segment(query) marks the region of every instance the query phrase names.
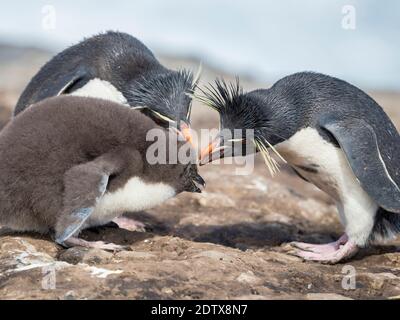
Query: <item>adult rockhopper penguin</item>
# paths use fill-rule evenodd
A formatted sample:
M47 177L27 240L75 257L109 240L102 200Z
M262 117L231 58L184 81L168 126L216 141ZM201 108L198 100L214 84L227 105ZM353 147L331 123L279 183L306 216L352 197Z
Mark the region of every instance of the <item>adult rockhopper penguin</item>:
M33 104L46 98L63 94L70 94L108 99L137 108L150 117L160 125L167 127L171 125L177 127L187 140L191 140L189 127L191 106L192 101L191 96L198 80L198 76L194 77L191 72L183 70L179 71L170 70L161 65L154 55L144 44L134 37L125 33L111 31L85 39L81 42L66 49L48 61L32 79L22 94L14 111L14 116Z
M203 150L201 157L202 165L218 158L245 154L252 150L262 152L271 170L277 169L268 151L274 152L290 164L299 175L330 195L334 199L346 233L336 242L324 245L293 242L295 254L307 260L335 263L356 254L358 248L367 246L372 240L393 238L400 230L400 138L396 128L380 106L368 95L356 87L342 80L318 73L303 72L288 76L278 81L270 89L259 89L245 94L238 83L229 85L219 80L205 92L202 100L219 112L223 130L207 149ZM244 134L234 139L225 136L235 128L240 129L254 129L253 141L247 141ZM250 143L254 143L255 148L241 148Z
M128 220L120 217L123 213L129 211L140 211L160 204L164 201L184 191L199 192L205 181L197 174L197 166L190 161L171 163L168 157L171 151L169 146L177 146L176 153L184 144L178 141L176 132L163 129L148 117L137 111L111 101L94 98L62 96L45 99L18 115L0 132L0 225L19 231L32 231L51 234L56 242L65 246L79 245L114 250L122 249L119 245L85 241L77 237L81 229L103 225L111 221L127 226ZM149 161L146 152L154 142L145 140L147 133L155 128L165 133L165 150L159 149L160 157L165 153L164 164Z

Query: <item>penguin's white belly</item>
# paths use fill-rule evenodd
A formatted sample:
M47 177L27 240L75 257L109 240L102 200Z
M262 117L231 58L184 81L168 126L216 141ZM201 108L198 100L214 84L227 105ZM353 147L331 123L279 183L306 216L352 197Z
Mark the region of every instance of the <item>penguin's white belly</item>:
M363 246L367 242L374 224L374 218L377 212L378 206L368 194L364 191L352 170L342 149L336 147L325 140L320 136L317 130L309 127L301 130L294 135L289 139L277 145L276 148L281 154L300 174L319 188L327 193L335 200L342 224L345 226L345 231L349 238L359 246Z
M161 183L147 183L137 177L133 177L121 188L113 192L106 192L104 196L99 200L93 212L87 222L85 227L102 225L111 221L125 212L132 212L144 210L157 206L175 195L175 190L171 186Z
M301 130L285 141L275 146L277 150L287 160L289 164L295 168L301 175L334 198L338 205L360 207L367 208L376 206L373 201L363 189L353 172L342 149L336 147L322 138L316 129L309 127Z

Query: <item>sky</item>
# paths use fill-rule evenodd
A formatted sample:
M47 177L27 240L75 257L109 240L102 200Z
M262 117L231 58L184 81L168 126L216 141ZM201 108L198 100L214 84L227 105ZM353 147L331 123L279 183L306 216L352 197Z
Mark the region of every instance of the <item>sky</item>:
M365 89L379 89L400 90L400 0L327 0L323 1L309 0L282 0L278 1L254 0L145 0L141 1L129 0L71 0L45 1L1 0L0 23L0 42L47 48L56 52L89 36L107 30L118 30L130 33L141 40L157 54L166 54L181 57L194 57L219 69L235 74L243 74L271 83L288 74L305 70L321 72L344 79Z

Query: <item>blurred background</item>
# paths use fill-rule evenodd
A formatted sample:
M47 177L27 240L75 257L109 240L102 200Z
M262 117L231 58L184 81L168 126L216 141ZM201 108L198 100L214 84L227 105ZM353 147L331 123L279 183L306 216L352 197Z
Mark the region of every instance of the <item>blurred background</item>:
M23 88L40 66L53 55L66 47L94 34L110 29L127 32L139 38L169 67L196 67L201 60L206 69L203 81L212 80L214 75L239 75L247 89L256 86L266 87L285 75L299 71L310 70L329 74L349 81L365 90L394 93L400 90L400 2L395 0L380 1L376 0L332 0L328 1L296 0L269 1L261 0L205 0L199 1L177 0L151 0L141 1L123 0L107 1L103 0L69 1L56 0L30 1L15 0L2 2L0 16L0 93L6 96L4 104L11 108ZM208 74L206 70L213 70L214 74Z

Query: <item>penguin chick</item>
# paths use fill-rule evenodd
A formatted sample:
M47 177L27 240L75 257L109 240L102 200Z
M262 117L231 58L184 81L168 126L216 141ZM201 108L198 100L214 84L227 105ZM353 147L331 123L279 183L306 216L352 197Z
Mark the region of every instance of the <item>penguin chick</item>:
M167 127L174 124L188 141L192 140L190 129L191 96L196 86L199 76L194 77L191 72L184 70L176 71L170 70L162 66L150 50L141 42L129 34L111 31L85 39L81 42L66 49L47 62L29 83L20 98L13 113L16 115L31 105L49 97L66 94L103 98L122 103L139 109L160 125Z
M394 237L400 230L400 139L396 128L380 106L368 95L356 87L342 80L318 73L304 72L288 76L278 81L269 89L259 89L244 94L238 83L229 85L219 80L205 92L202 101L219 111L222 131L207 149L203 150L201 158L202 164L227 156L245 155L251 152L262 152L270 168L274 171L276 166L268 151L274 152L289 163L299 175L330 195L336 203L345 233L338 241L328 244L320 245L301 243L291 243L296 249L295 254L307 260L335 263L351 256L374 240ZM234 139L227 137L235 128L253 130L252 142L248 140L243 130L239 130ZM248 148L248 144L254 144L255 148Z
M170 139L177 139L177 134L163 129L149 118L139 112L107 100L67 96L61 96L44 100L16 116L0 133L0 224L17 231L33 231L45 234L50 233L56 242L64 246L80 245L113 250L122 248L120 246L98 242L91 243L76 237L80 231L87 228L106 224L127 211L141 211L160 204L183 191L200 192L204 182L197 172L196 164L168 163ZM146 141L146 135L150 130L158 128L166 133L165 164L154 164L147 160L146 150L155 142ZM178 150L182 147L183 143L179 141Z

